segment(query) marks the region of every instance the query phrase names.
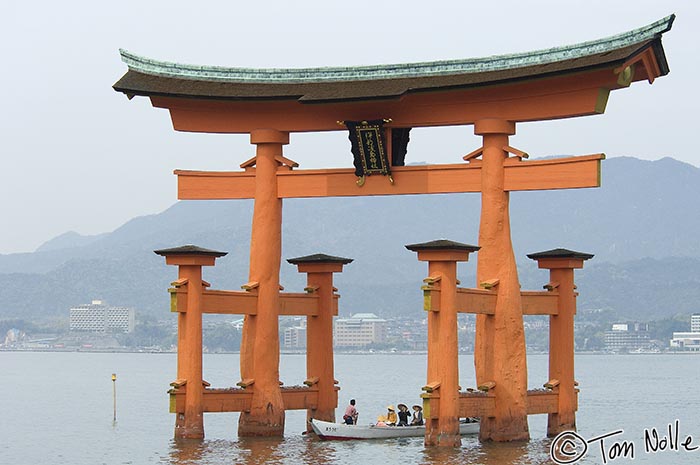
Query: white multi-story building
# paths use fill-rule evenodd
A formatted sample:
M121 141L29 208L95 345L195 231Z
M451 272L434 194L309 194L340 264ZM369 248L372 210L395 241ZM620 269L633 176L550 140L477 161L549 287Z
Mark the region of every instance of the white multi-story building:
M606 350L616 352L622 352L646 349L650 348L650 337L647 323L617 323L612 325L611 330L605 331L605 344Z
M307 328L304 326L293 326L285 329L283 335L284 335L283 344L284 347L290 349L302 349L306 347L307 335Z
M700 333L700 314L693 314L691 317L691 332L696 333Z
M687 351L700 352L700 314L693 314L691 317L690 332L674 332L673 337L670 342L671 349Z
M334 334L335 346L340 347L362 347L372 344L385 342L387 324L386 320L380 318L376 315L372 313L359 313L347 318L340 318L335 321L335 329Z
M670 347L675 350L694 351L700 351L700 332L673 332L673 338L670 342Z
M129 333L134 330L135 322L135 313L133 308L109 306L100 300L93 300L91 304L79 305L70 309L70 331L78 331L102 333L111 332L120 332Z

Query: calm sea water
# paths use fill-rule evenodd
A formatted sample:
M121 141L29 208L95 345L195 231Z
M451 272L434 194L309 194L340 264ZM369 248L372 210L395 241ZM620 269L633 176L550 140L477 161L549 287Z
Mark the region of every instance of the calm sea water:
M424 448L422 438L348 442L325 442L303 435L305 412L287 412L285 438L278 440L245 440L236 438L238 413L205 414L206 440L179 442L172 440L174 419L168 412L168 386L175 376L176 359L174 354L131 354L0 352L0 464L59 464L82 465L115 464L377 464L553 464L549 457L550 439L545 438L546 415L530 416L531 442L514 444L482 444L474 437L463 437L461 449ZM581 441L590 440L588 451L579 464L648 463L700 464L700 443L700 355L579 355L576 359L576 371L581 391L577 422ZM419 402L420 387L425 383L426 355L375 354L369 355L336 355L336 377L340 382L340 411L351 397L357 400L361 423L370 422L390 404ZM204 377L215 387L233 386L239 379L237 354L204 355ZM300 384L305 377L304 355L282 355L281 376L286 385ZM529 386L540 387L547 379L547 355L536 355L528 357ZM460 356L461 386L474 386L473 360L469 354ZM662 442L670 423L672 432L679 431L678 450L673 450L676 441ZM113 423L113 392L112 373L116 373L117 421ZM656 453L645 439L645 429L650 439L655 431L660 439ZM601 441L594 438L612 433Z

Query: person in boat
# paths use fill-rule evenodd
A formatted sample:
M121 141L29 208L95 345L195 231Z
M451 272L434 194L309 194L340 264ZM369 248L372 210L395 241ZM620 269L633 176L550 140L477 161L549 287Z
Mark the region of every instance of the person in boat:
M356 402L355 399L351 399L349 404L345 411L343 418L345 424L352 425L357 423L357 419L359 414L355 406Z
M424 423L422 411L422 407L419 405L412 405L413 413L411 424L413 426L422 426Z
M392 404L387 407L387 415L380 415L377 420L377 426L396 426L398 420L397 415Z
M401 403L397 406L399 410L398 414L398 426L408 426L409 424L409 420L411 416L407 406Z

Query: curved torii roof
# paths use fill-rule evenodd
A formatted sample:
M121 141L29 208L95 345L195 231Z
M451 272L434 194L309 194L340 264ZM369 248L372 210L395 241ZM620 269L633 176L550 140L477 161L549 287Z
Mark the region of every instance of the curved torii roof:
M375 117L392 117L396 126L415 126L471 123L470 118L455 120L451 116L428 122L423 115L399 121L407 108L385 107L388 102L417 98L425 105L425 94L448 93L464 96L466 92L506 85L514 85L564 77L581 81L581 76L606 70L605 79L598 77L584 79L594 83L588 86L609 90L629 85L631 81L646 80L651 82L657 77L666 75L669 71L661 40L662 34L670 30L675 17L671 15L644 27L603 39L538 51L489 57L405 64L347 67L281 69L261 69L190 65L153 60L120 49L122 59L130 69L113 87L129 97L146 96L151 98L154 105L171 109L176 106L182 107L181 99L226 102L230 104L245 103L318 104L315 108L335 105L340 111L327 115L331 119L367 119ZM601 112L599 108L588 108L579 112L532 115L515 112L496 116L518 121L564 117ZM172 114L176 129L219 132L246 132L245 126L238 123L224 127L184 124L178 127L177 114ZM269 126L284 130L332 130L327 122L316 121L289 127L280 124ZM360 111L341 111L342 104L371 104ZM250 106L238 109L250 115ZM380 111L375 104L382 101L384 106Z

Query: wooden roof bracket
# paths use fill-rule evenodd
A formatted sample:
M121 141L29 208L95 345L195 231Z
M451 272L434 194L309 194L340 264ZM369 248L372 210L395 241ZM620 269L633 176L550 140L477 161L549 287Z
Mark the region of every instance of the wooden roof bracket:
M186 278L181 278L177 280L172 282L171 281L171 286L178 288L183 286L187 284L188 283L188 279Z
M552 390L557 387L559 386L560 382L558 379L551 379L542 385L542 386L548 390Z
M484 148L483 146L471 152L463 157L463 160L469 162L473 161L473 160L482 155Z
M503 147L504 151L512 154L519 158L520 160L529 158L529 154L525 152L507 145Z
M244 389L245 389L251 386L255 383L255 380L252 378L247 378L236 383L236 385Z
M520 159L520 160L529 158L529 154L525 152L507 145L502 147L504 151L514 155ZM482 155L484 150L483 146L475 150L464 156L463 155L463 160L467 162L472 162Z
M291 170L299 166L299 163L280 155L277 155L273 158L278 162L279 166ZM244 169L248 171L255 167L257 159L257 155L240 164L240 168Z
M258 288L259 286L259 282L255 281L251 281L241 285L241 289L250 292Z
M281 155L278 155L274 157L276 161L280 164L280 167L283 167L291 171L294 168L298 167L299 163L296 162Z
M478 390L484 392L488 392L493 390L496 386L496 382L494 381L487 381L478 386Z
M247 160L240 165L240 168L247 170L253 169L256 163L257 156L255 156Z
M179 389L186 385L187 381L186 379L182 378L181 379L177 379L169 384L171 386L176 389Z
M618 84L622 86L627 87L632 83L636 69L636 65L641 62L646 71L649 84L653 83L656 77L661 76L661 71L653 51L653 47L648 47L642 52L630 58L621 65L613 70L618 76Z
M421 388L424 391L428 393L432 393L436 391L440 388L441 383L437 381L433 381L433 382L427 384Z
M318 286L308 286L304 288L304 291L309 294L313 294L317 292L318 291L320 287Z

